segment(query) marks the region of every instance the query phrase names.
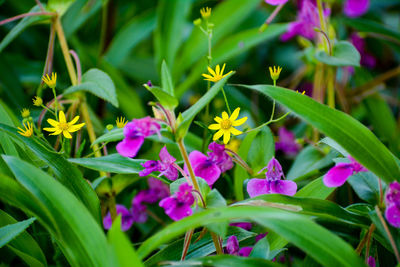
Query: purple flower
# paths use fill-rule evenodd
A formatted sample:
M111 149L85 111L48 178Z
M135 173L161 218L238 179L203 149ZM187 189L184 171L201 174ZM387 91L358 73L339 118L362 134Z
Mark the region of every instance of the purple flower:
M275 147L276 151L280 150L286 154L290 156L295 156L298 152L300 148L300 145L296 143L295 135L284 127L281 127L278 132L279 138L279 142L276 142Z
M133 221L137 223L142 223L146 222L148 218L147 213L147 207L144 205L140 203L133 203L131 208L132 218L133 216Z
M248 257L252 250L252 247L244 247L240 249L239 248L239 244L238 240L236 236L230 236L227 241L227 244L225 249L227 253L231 255L235 255L244 257Z
M126 157L135 157L143 143L145 138L156 133L160 133L160 125L156 121L156 120L149 117L138 119L134 119L124 127L123 133L125 138L117 144L116 148L119 154Z
M266 174L266 179L260 179L254 178L249 181L247 185L247 190L250 197L254 197L265 194L280 194L292 196L296 193L297 189L297 185L295 182L287 180L281 180L283 173L282 168L278 161L274 158L272 158L266 167L268 170Z
M367 260L367 262L368 266L372 267L376 267L376 265L375 258L371 256L369 256Z
M191 215L192 213L191 205L194 203L195 199L192 193L192 187L186 183L179 185L179 189L173 196L162 199L159 204L160 207L164 208L165 212L169 217L175 221L177 221L183 218Z
M134 221L132 214L130 213L128 209L127 209L122 205L117 204L116 207L116 211L118 215L121 215L121 229L122 231L126 231L129 230L132 225ZM108 212L108 213L103 219L103 225L105 229L110 229L112 225L112 221L110 212Z
M225 145L221 144L217 144L216 142L213 142L209 144L208 149L212 151L208 153L209 159L211 159L220 169L222 173L223 173L233 168L233 161L232 159L226 151L225 153Z
M344 5L344 13L349 17L358 17L362 15L368 11L369 5L369 0L347 0Z
M275 5L273 6L277 5L284 4L289 0L265 0L266 3L271 5Z
M255 241L256 243L265 237L268 233L268 232L260 234L259 234L255 237Z
M356 161L350 156L349 157L351 163L339 163L328 171L325 175L323 179L325 186L330 187L337 187L343 185L349 177L356 173L360 172L364 172L369 171L361 165L361 164Z
M228 225L238 227L244 229L248 231L250 231L252 227L252 224L248 222L238 222L234 223L231 223Z
M390 183L387 190L386 191L385 199L386 207L385 216L387 220L393 227L400 228L400 183L396 181L391 183Z
M155 171L159 171L160 172L159 176L163 175L170 180L175 180L179 177L178 171L174 166L176 159L169 154L165 146L161 149L161 150L159 154L160 160L158 161L151 160L141 164L145 169L139 172L139 176L146 176Z
M364 39L360 37L357 33L353 33L351 36L351 41L352 43L356 48L360 54L361 56L360 64L366 67L370 68L374 68L376 65L376 58L372 55L366 51L366 43Z

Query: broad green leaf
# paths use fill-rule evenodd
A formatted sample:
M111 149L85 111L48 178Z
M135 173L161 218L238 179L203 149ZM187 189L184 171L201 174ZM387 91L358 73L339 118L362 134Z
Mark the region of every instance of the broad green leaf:
M272 262L264 259L256 258L251 258L229 255L220 255L216 256L211 256L202 258L198 258L177 262L172 262L173 266L204 266L223 267L230 266L251 267L257 267L261 266L270 267L275 267L284 266L277 263Z
M353 189L360 198L364 200L373 205L375 205L379 203L380 196L379 188L378 179L373 173L369 172L360 172L358 173L353 175L346 181L349 182Z
M169 94L169 95L174 96L174 88L171 75L167 65L165 61L163 61L161 67L161 86L163 90Z
M213 208L222 207L227 205L226 201L217 189L212 189L206 196L205 202L206 202L208 208Z
M295 195L297 197L308 197L320 199L325 199L337 188L330 187L326 187L323 183L323 177L319 177L321 178L316 179L309 183L298 191Z
M213 85L207 93L200 98L197 102L184 112L181 115L181 121L179 121L179 117L178 116L179 125L178 123L177 134L177 139L183 138L187 133L191 124L191 123L197 114L214 98L227 81L235 72L232 72L232 73L228 75Z
M200 188L200 192L202 195L203 196L207 196L211 190L210 186L207 183L203 178L197 177L196 178ZM170 191L172 195L178 191L179 191L179 186L182 184L187 183L187 181L185 178L181 178L176 180L170 184Z
M104 57L110 63L114 66L119 66L125 59L134 48L143 40L148 37L155 27L156 23L156 18L154 10L151 11L143 13L144 14L133 18L124 25L117 33L113 39Z
M81 91L86 91L91 93L95 95L104 100L109 102L116 107L118 107L118 103L115 86L109 75L101 70L93 68L82 75L82 80L81 84L69 87L65 90L63 94L66 95L76 92Z
M32 195L53 217L56 223L55 227L60 230L55 237L59 242L63 252L71 265L98 266L102 265L107 261L108 251L107 242L103 231L84 205L68 190L57 181L47 174L34 166L14 157L8 156L3 156L3 158L22 186L29 191Z
M123 129L120 129L116 128L100 136L93 142L91 146L104 142L109 142L120 141L124 138Z
M59 181L71 191L75 196L79 198L92 214L95 219L100 223L101 222L100 209L100 202L95 192L85 180L77 168L67 161L63 156L58 153L50 146L39 139L35 138L27 138L22 136L17 133L16 129L0 123L0 130L3 131L16 140L21 141L35 154L42 160L48 164Z
M139 267L144 266L140 260L137 254L133 248L130 241L121 230L121 216L118 216L116 220L113 223L111 228L108 233L108 241L110 244L111 250L113 253L114 259L112 256L112 262L111 266L128 267L135 266Z
M248 153L246 162L250 165L254 172L256 173L266 166L271 159L275 154L275 145L272 133L269 127L264 127L258 131L257 131L256 135L252 141Z
M10 249L30 266L47 266L46 258L43 253L43 252L36 241L32 237L28 232L24 231L17 237L6 245ZM19 223L12 216L1 210L0 211L0 226L6 226L4 225Z
M307 96L297 93L294 91L268 85L245 86L244 87L258 91L271 97L288 108L297 115L315 127L323 133L334 140L353 156L356 160L368 169L387 182L395 180L400 180L400 169L391 153L378 139L369 129L350 116L340 111L328 107L315 101Z
M145 83L144 87L154 95L160 103L163 106L168 109L173 110L179 104L177 99L162 89L156 86L147 86Z
M346 66L356 66L356 67L360 66L360 61L361 57L359 52L352 44L346 41L338 41L333 47L332 51L332 55L328 55L325 51L321 50L317 52L315 56L317 60L328 65L341 67Z
M18 156L18 153L16 149L15 145L7 135L6 133L0 132L0 144L4 151L6 155ZM14 126L14 125L11 119L6 111L3 107L2 103L0 103L0 123L2 123L10 126ZM22 124L20 127L23 128Z
M0 248L7 244L11 241L17 237L27 229L36 219L37 218L32 217L32 218L22 221L4 226L3 225L0 229Z
M268 228L280 235L311 256L324 266L365 266L362 260L358 256L350 245L345 242L340 238L326 229L320 226L305 216L270 207L240 206L231 207L208 210L198 213L171 224L149 238L139 247L138 252L140 258L144 258L155 249L161 245L184 233L187 230L196 228L207 223L218 223L240 218L249 219L258 223L263 226Z
M255 258L270 259L269 255L270 253L269 244L267 238L263 238L257 242L254 246L249 256L250 257Z
M68 161L82 166L86 168L93 169L93 170L109 172L113 173L130 174L138 173L140 171L144 169L140 164L145 162L147 160L139 159L133 159L122 156L116 153L116 154L107 155L107 156L87 158L72 158L68 159Z
M0 53L20 34L28 27L36 23L49 19L52 16L46 15L42 15L38 16L29 16L24 18L15 26L12 29L3 39L0 43ZM34 6L29 12L29 13L40 12L40 8L38 6Z
M62 16L75 1L76 0L49 0L47 6L49 10L52 10L57 12L59 16Z

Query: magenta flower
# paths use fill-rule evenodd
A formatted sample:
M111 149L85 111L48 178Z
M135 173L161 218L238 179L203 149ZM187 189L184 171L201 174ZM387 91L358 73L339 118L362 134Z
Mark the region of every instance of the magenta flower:
M277 5L284 4L289 0L265 0L266 3L272 5L276 6Z
M361 56L360 64L366 67L370 68L374 68L376 65L376 58L371 54L366 51L366 43L364 39L360 37L357 33L353 33L351 36L351 41L352 43L356 48L357 49Z
M372 267L376 267L376 265L375 258L371 256L369 256L367 260L367 262L368 266Z
M260 179L254 178L249 181L247 185L247 191L250 197L254 197L265 194L280 194L292 196L296 193L297 189L297 185L295 182L287 180L281 180L281 177L284 176L281 165L279 163L274 157L269 162L266 168L268 169L266 175L266 179Z
M238 240L236 236L230 236L227 241L226 247L225 249L227 254L240 256L244 257L248 257L252 250L252 247L244 247L240 249L239 248L239 244Z
M362 15L368 11L369 5L369 0L347 0L344 5L344 13L349 17L358 17Z
M151 160L141 164L145 169L139 172L139 176L146 176L155 171L159 171L160 172L159 176L163 175L170 180L175 180L179 177L178 171L174 166L176 159L169 154L165 145L161 150L159 154L159 156L160 160L158 161Z
M236 223L232 223L228 224L231 226L238 227L244 229L248 231L250 231L252 227L252 223L246 222L237 222Z
M195 199L192 193L192 187L186 183L179 185L179 189L173 196L162 199L159 204L160 207L164 208L165 212L172 220L176 221L180 220L185 217L190 216L193 212L190 206L194 203Z
M129 211L129 210L122 205L117 204L116 207L116 211L118 215L121 215L121 229L122 231L126 231L129 230L132 225L134 221L132 214ZM103 225L105 229L110 229L112 225L112 221L110 212L108 212L108 213L103 219Z
M209 159L211 159L220 169L222 173L223 173L233 168L233 161L232 159L226 151L225 153L225 145L221 144L217 144L216 142L213 142L209 144L208 149L212 152L208 152Z
M391 183L390 183L386 191L385 199L386 207L385 216L387 220L393 227L400 228L400 183L396 181Z
M350 156L349 157L351 163L339 163L328 171L325 175L323 179L325 186L330 187L337 187L343 185L349 177L356 173L360 172L364 172L368 171L368 170Z
M125 138L120 142L116 145L117 152L123 156L128 157L135 157L143 143L145 138L156 133L160 133L160 125L156 121L156 120L149 117L138 119L134 119L124 127L123 133Z
M280 150L289 156L295 156L298 152L300 150L300 146L296 141L295 135L284 127L280 127L278 134L279 136L279 140L280 141L276 142L275 147L276 151Z

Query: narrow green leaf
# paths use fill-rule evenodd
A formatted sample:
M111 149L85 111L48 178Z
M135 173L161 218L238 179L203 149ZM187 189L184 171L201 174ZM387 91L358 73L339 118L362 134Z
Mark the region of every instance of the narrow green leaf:
M354 18L350 19L349 18L345 18L344 20L347 25L361 32L370 33L377 33L378 35L373 37L376 38L381 36L386 37L391 37L389 38L385 38L383 39L391 41L394 40L397 45L399 40L400 42L400 33L397 31L391 29L385 25L379 23L369 19L358 18Z
M0 228L0 248L2 247L14 239L26 230L36 219L37 218L32 217L32 218L12 224L7 225Z
M319 177L321 178L316 179L309 183L298 191L295 196L298 197L308 197L320 199L325 199L337 188L330 187L326 187L323 183L322 178L323 180L323 177Z
M244 85L244 87L258 91L271 97L288 108L300 117L334 140L353 156L359 162L368 169L387 182L395 180L400 180L400 169L391 153L378 139L369 129L350 116L340 111L328 107L315 101L307 96L297 93L294 91L268 85L258 85L250 86Z
M250 165L254 172L256 173L266 166L271 159L275 154L275 145L272 133L269 127L264 127L258 131L257 131L256 135L251 143L248 153L246 162Z
M174 88L171 75L167 65L165 61L163 61L161 67L161 86L163 90L169 94L169 95L174 96Z
M249 258L237 256L229 255L219 255L217 256L211 256L202 258L198 258L177 262L173 262L173 266L204 266L223 267L230 266L251 267L257 267L261 266L270 267L278 267L282 265L263 259L257 258Z
M75 0L49 0L47 6L49 10L51 10L55 11L61 16L64 14Z
M0 144L4 151L6 155L18 156L18 153L14 144L11 140L7 135L6 133L1 132L0 135ZM10 126L14 126L12 120L8 115L1 102L0 104L0 123L2 123ZM23 128L22 124L21 127Z
M341 67L346 66L356 66L356 67L360 66L360 62L361 56L357 49L350 43L346 41L339 41L333 46L332 55L328 55L325 51L321 50L317 52L315 56L317 60L328 65Z
M160 103L163 106L168 109L173 110L179 104L177 99L168 93L164 90L156 86L147 86L145 83L144 87L154 95Z
M69 87L65 90L63 94L66 95L76 92L81 91L86 91L91 93L106 101L110 102L112 104L116 107L119 107L118 103L115 86L109 75L101 70L93 68L82 75L82 80L81 84Z

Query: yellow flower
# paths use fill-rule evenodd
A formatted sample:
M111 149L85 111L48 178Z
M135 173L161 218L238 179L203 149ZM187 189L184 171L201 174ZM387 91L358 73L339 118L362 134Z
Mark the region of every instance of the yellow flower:
M279 76L281 72L282 68L278 66L278 67L277 69L274 65L273 70L272 67L269 67L270 75L272 79L274 82L275 83L277 79L278 81L279 77Z
M300 94L304 95L305 93L305 91L304 91ZM296 90L297 93L300 93L298 92L300 91Z
M235 120L238 118L239 114L240 108L236 108L230 117L229 117L227 113L225 112L222 113L222 118L217 116L216 116L214 120L218 123L216 124L211 124L208 128L212 130L217 130L219 131L214 134L213 139L214 141L218 139L223 135L223 141L226 145L229 141L231 136L231 132L234 135L238 135L243 133L232 126L239 126L246 122L247 118L248 117L244 117L238 120Z
M54 128L44 128L45 131L52 132L54 132L49 135L58 135L62 133L66 138L72 138L71 134L70 133L77 131L82 128L85 124L85 123L74 125L79 119L79 116L77 116L70 122L66 122L66 118L64 112L60 110L59 115L59 121L58 121L52 119L48 119L47 122Z
M201 15L204 19L208 19L211 15L211 8L207 7L206 8L202 8L200 11Z
M23 129L19 127L18 128L19 131L17 132L21 135L27 137L31 137L33 134L33 127L32 123L31 123L28 121L25 126L25 123L23 123L23 125L25 129Z
M52 72L51 77L51 79L48 74L44 75L42 78L43 82L45 82L47 86L53 89L56 87L57 75L57 74Z
M224 75L223 74L225 67L226 64L224 64L221 70L219 65L216 66L215 71L214 73L214 70L212 68L208 67L208 70L211 75L207 74L202 74L202 76L206 78L205 80L215 82L217 82L231 73L233 71L231 71Z
M123 117L118 118L116 120L116 124L118 128L124 128L124 126L129 122L124 120L126 119Z
M34 105L39 107L40 106L43 104L43 101L41 97L37 96L36 95L33 99L32 98L33 102Z
M30 112L29 109L24 108L21 110L21 114L23 118L28 118L30 116Z

